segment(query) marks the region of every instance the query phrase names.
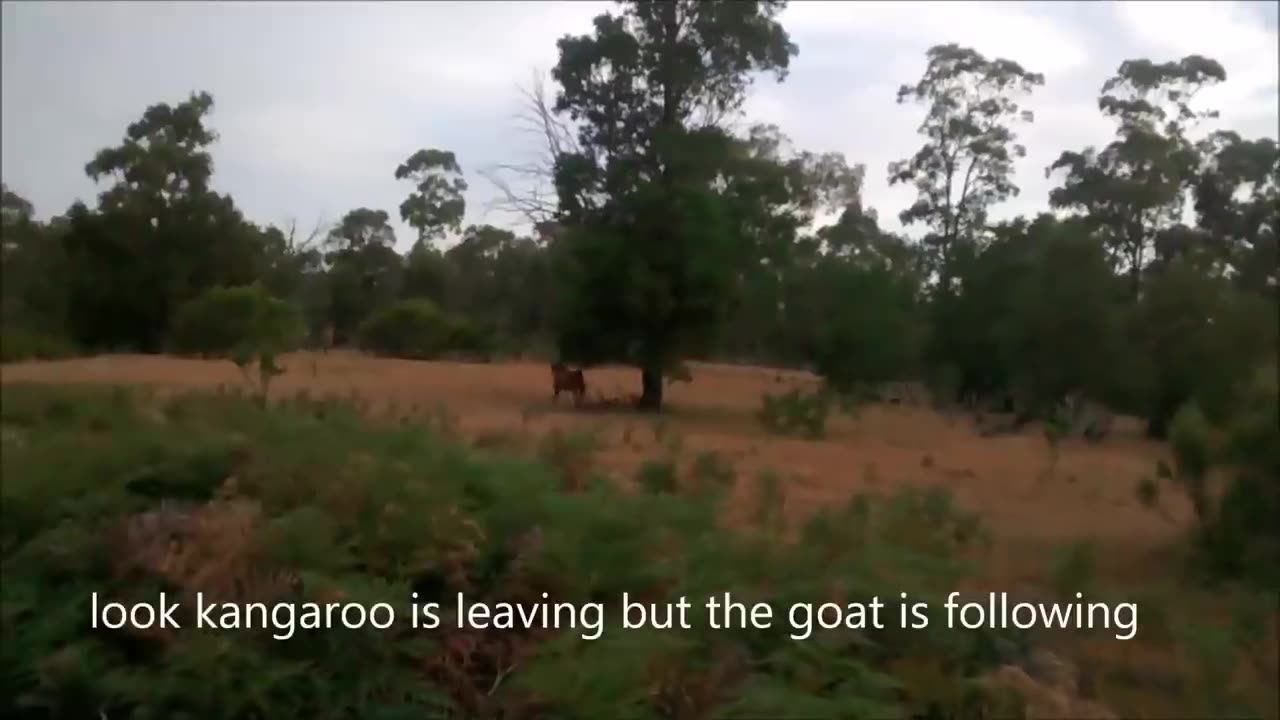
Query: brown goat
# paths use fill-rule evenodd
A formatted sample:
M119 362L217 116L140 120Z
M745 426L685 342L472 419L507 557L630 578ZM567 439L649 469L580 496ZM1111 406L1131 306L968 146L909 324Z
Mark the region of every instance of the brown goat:
M553 403L557 401L561 391L571 392L575 399L575 406L581 406L586 390L585 378L582 369L571 370L563 363L558 362L551 365L553 384Z

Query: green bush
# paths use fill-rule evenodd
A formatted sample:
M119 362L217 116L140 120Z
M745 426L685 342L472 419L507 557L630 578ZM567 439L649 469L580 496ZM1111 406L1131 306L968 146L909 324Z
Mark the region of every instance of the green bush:
M1206 474L1212 461L1210 427L1204 415L1196 404L1186 404L1174 416L1170 425L1169 440L1174 453L1176 467L1178 475L1202 477Z
M696 487L701 491L715 491L726 490L733 487L737 478L737 472L730 460L719 453L714 451L703 451L696 455L690 469L690 475Z
M416 298L396 302L374 312L361 324L358 334L359 346L363 349L377 354L412 359L436 359L449 350L455 331L454 323L429 300Z
M997 662L995 632L948 629L935 617L928 630L816 630L808 642L789 638L788 604L826 602L835 592L853 602L879 595L894 618L899 589L936 608L957 579L954 510L942 496L881 503L867 498L817 514L797 543L726 530L716 523L719 494L635 494L606 483L566 487L553 470L533 460L477 452L426 425L377 422L331 402L303 398L264 408L239 395L189 395L167 400L158 413L136 394L5 385L0 410L5 434L0 612L6 635L0 655L0 717L210 718L503 717L671 717L671 698L701 698L697 716L775 716L798 709L822 717L961 716L930 698L960 691ZM300 630L284 641L263 630L195 628L194 593L210 601L389 603L401 619L389 629ZM602 603L605 623L598 640L584 627L544 631L459 629L446 615L458 592L475 601ZM152 633L88 629L91 594L114 601L152 601L161 590L183 600L182 629ZM691 630L672 631L621 630L619 602L623 591L657 604L688 597L695 613ZM725 592L774 605L772 629L710 629L699 615L703 597ZM404 614L414 592L417 603L440 602L442 626L412 628ZM892 675L913 659L949 669L943 675ZM779 509L776 486L764 506Z
M824 392L805 393L797 388L778 395L766 394L761 398L761 407L757 412L757 417L763 426L771 432L786 435L801 434L814 440L823 437L831 403L830 396Z
M359 346L366 351L385 356L425 360L436 359L447 356L459 356L469 359L485 361L491 360L497 350L497 344L493 334L489 329L467 319L446 314L428 299L412 298L393 303L374 312L361 325L359 331Z
M1090 595L1095 589L1096 579L1097 554L1095 545L1090 541L1073 541L1058 549L1051 563L1051 580L1052 586L1059 599L1068 601L1076 596L1077 591Z
M1230 481L1219 499L1212 515L1203 522L1199 540L1201 556L1214 576L1245 579L1273 592L1280 589L1280 525L1276 521L1280 516L1280 404L1273 367L1259 371L1228 428L1226 439L1218 453L1218 460L1229 469ZM1199 455L1190 449L1178 451L1180 465L1187 462L1186 454L1198 461ZM1175 420L1171 433L1176 440L1186 430Z
M675 493L678 488L678 480L675 464L669 460L651 459L642 463L636 473L636 479L639 485L646 491L653 494L668 494Z
M31 360L51 360L71 357L78 354L78 349L70 339L58 335L6 327L0 333L0 362L17 362Z
M498 351L498 344L492 332L476 323L463 318L454 317L449 319L447 347L450 351L476 360L487 361L491 360Z
M258 285L214 288L178 307L171 329L170 342L173 351L182 354L195 354L208 357L229 357L244 350L283 352L297 348L305 335L306 329L300 311L289 303L273 297Z
M1251 385L1245 385L1233 415L1224 426L1213 425L1195 403L1184 404L1173 416L1167 430L1174 457L1173 467L1161 460L1157 465L1157 478L1174 480L1189 497L1199 522L1192 537L1198 568L1211 579L1243 580L1273 592L1280 588L1280 525L1275 520L1280 517L1280 407L1274 370L1266 367L1258 372ZM1139 499L1145 504L1158 505L1158 489L1151 480L1150 487L1139 486ZM1211 475L1216 469L1226 481L1223 491L1215 496L1208 487Z

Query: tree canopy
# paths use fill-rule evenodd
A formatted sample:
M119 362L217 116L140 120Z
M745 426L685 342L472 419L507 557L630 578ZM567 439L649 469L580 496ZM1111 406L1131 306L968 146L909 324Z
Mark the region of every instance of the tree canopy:
M555 197L520 197L490 173L508 199L537 222L533 235L467 221L468 180L454 151L428 145L387 171L409 189L397 211L416 234L401 246L387 209L357 206L303 240L295 227L255 226L217 186L211 94L145 107L117 144L95 153L83 170L102 187L94 207L79 203L45 223L15 187L3 187L5 332L48 334L82 350L171 351L176 310L216 288L257 286L300 309L311 343L357 343L366 320L383 309L434 307L439 316L430 347L488 348L512 355L537 354L586 366L623 362L639 369L642 408L662 408L664 379L689 359L718 359L815 369L839 393L898 379L925 382L943 399L1020 403L1040 412L1075 392L1143 416L1158 435L1180 405L1195 400L1212 416L1231 407L1243 379L1274 356L1280 153L1274 138L1248 138L1221 126L1198 92L1228 79L1211 58L1129 59L1100 84L1098 110L1115 123L1116 137L1103 148L1066 149L1048 171L1059 178L1045 213L993 222L993 211L1018 193L1012 168L1027 152L1015 128L1034 119L1022 105L1048 78L1016 62L948 42L927 50L924 74L901 87L896 101L921 107L920 151L883 169L889 181L914 187L916 199L906 208L872 208L863 201L867 165L831 152L795 147L783 128L753 121L743 104L757 82L784 82L798 50L780 20L782 2L624 2L595 18L589 33L561 37L549 88L536 84L525 99L546 147L537 167L510 166L547 180ZM879 221L883 211L897 211L907 231L891 233Z

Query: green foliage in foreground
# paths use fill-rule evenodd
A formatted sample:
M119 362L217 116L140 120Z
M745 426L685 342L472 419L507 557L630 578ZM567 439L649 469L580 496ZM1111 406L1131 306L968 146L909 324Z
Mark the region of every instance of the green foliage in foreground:
M970 681L1019 644L996 633L948 631L936 615L928 631L896 630L898 591L934 606L962 575L960 556L975 535L943 496L904 496L882 507L865 499L814 516L795 543L782 543L768 525L728 534L714 523L718 493L629 493L599 482L569 493L551 469L535 462L475 452L424 424L374 424L343 404L298 397L268 409L237 395L179 396L160 403L119 390L71 391L12 385L3 387L3 554L0 614L7 635L0 664L0 715L7 717L391 718L402 717L636 718L807 715L838 717L974 717L985 701ZM160 632L90 630L90 596L95 591L116 601L153 601L160 590L192 602L195 591L223 601L387 602L398 610L398 622L387 630L300 630L289 640L273 640L265 630L198 630L187 613L183 630ZM448 614L457 592L483 602L596 601L607 605L603 636L583 641L583 630L457 630ZM866 602L875 594L885 601L885 630L820 630L807 642L792 641L785 611L795 602ZM727 591L745 602L768 601L775 607L772 630L710 630L700 609L706 596ZM690 599L692 630L622 630L616 606L623 591L648 603ZM442 627L412 629L404 611L414 591L420 602L441 602ZM932 667L926 682L889 671L890 667ZM938 672L951 689L939 691Z
M1185 405L1174 417L1170 431L1175 460L1173 479L1181 485L1195 509L1198 525L1193 535L1197 559L1209 577L1219 580L1239 580L1274 593L1280 590L1280 472L1280 401L1272 368L1263 368L1255 376L1249 392L1218 441L1213 430L1196 404ZM1222 469L1227 484L1217 498L1208 488L1210 468Z

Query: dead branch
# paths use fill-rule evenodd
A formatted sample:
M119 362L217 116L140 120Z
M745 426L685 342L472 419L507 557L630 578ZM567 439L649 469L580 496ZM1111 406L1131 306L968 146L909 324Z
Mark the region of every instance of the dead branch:
M530 88L518 88L523 98L523 109L514 116L518 131L536 136L539 148L532 159L524 163L499 163L480 170L479 174L499 189L500 197L489 204L489 209L497 209L522 215L535 227L554 221L558 207L558 198L554 185L555 169L560 157L580 151L572 126L556 114L548 99L544 73L535 70Z

